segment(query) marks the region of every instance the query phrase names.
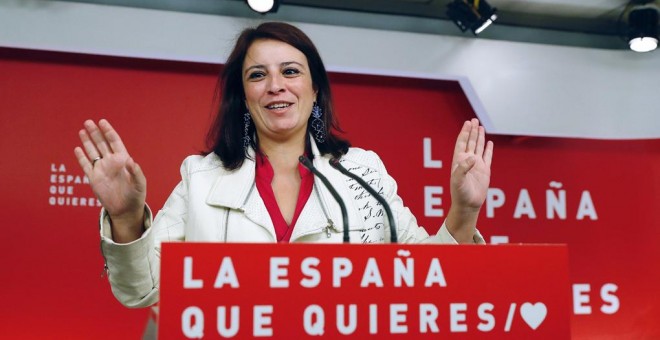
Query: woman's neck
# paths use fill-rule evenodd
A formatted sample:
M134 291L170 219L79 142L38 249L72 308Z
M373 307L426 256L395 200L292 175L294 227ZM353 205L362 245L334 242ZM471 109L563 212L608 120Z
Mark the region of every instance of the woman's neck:
M295 141L277 142L260 139L259 148L262 153L267 156L270 163L275 173L279 173L292 172L298 173L299 157L305 153L305 139Z

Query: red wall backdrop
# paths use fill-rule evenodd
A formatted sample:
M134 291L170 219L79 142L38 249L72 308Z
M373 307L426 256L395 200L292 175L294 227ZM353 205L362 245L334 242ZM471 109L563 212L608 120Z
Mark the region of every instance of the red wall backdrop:
M102 272L97 220L99 209L71 151L78 144L77 133L85 119L108 118L122 136L134 158L140 163L149 179L148 201L153 208L159 208L178 181L178 167L185 156L203 150L205 133L213 111L213 93L220 66L0 49L0 175L3 180L0 216L4 240L0 253L2 276L0 327L4 336L27 338L134 338L142 334L149 311L126 309L114 300ZM658 283L660 279L658 242L660 225L656 218L660 189L660 140L634 141L605 141L515 136L491 136L496 146L491 187L492 198L482 212L479 228L489 241L491 236L507 236L510 243L567 243L569 247L571 280L578 303L571 321L574 338L660 338ZM347 135L356 146L377 151L399 183L400 194L421 223L434 233L444 218L425 216L425 186L443 187L443 194L435 194L433 208L448 211L450 204L448 181L452 147L462 121L475 116L457 82L343 74L331 74L337 114ZM431 138L431 159L443 161L443 168L424 168L423 138ZM564 202L553 209L553 196Z

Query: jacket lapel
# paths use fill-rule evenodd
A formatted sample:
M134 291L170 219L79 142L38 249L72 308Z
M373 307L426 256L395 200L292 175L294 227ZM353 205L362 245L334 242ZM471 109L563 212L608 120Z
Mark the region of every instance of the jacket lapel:
M229 171L219 176L212 186L205 202L210 205L215 206L233 209L241 209L254 183L255 173L255 162L247 158L241 167L233 171Z
M205 202L211 206L242 211L252 222L266 228L275 237L274 227L266 208L255 186L255 173L254 150L250 150L250 158L246 159L239 169L220 175L212 186ZM319 178L314 177L314 190L303 209L291 237L291 241L308 234L321 232L329 224L324 213L324 208L332 222L332 229L336 232L342 232L343 226L341 208L332 195ZM362 224L353 200L346 184L347 178L329 165L329 156L321 156L314 140L310 135L311 146L314 157L313 163L315 167L328 178L343 199L347 207L349 229L361 228Z
M255 172L254 151L250 150L250 157L245 160L240 168L219 176L211 188L207 197L206 202L208 205L242 211L248 219L254 223L267 229L275 239L275 232L274 227L263 201L258 193L255 184Z
M318 192L318 196L314 191L302 212L291 239L297 236L316 231L320 228L324 228L329 224L323 211L322 204L325 208L329 217L332 221L332 227L335 232L343 232L343 222L341 208L332 195L319 178L315 176L314 181L314 190ZM360 223L354 209L350 195L345 184L347 178L338 171L329 165L329 156L321 156L314 140L310 135L310 141L312 152L314 156L313 163L317 170L327 177L329 181L342 198L347 208L349 227L359 225Z

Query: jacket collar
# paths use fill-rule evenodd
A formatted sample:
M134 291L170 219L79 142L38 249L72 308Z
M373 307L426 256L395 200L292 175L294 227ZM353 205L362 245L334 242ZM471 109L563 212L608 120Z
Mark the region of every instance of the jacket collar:
M219 176L211 188L206 200L207 204L214 206L224 207L232 209L243 209L250 195L252 190L257 190L254 187L256 173L255 172L256 166L255 161L255 150L250 148L248 152L249 157L245 159L241 167L233 171L227 171ZM321 159L319 150L312 136L310 135L310 143L315 166L319 166ZM315 185L322 185L321 183L317 183L318 179L315 179Z
M249 153L249 157L245 159L241 167L232 171L227 171L219 176L211 188L206 200L207 204L214 206L224 207L232 209L242 209L243 206L254 185L255 171L255 154L254 150L250 148Z
M220 175L211 188L206 200L209 205L245 211L249 218L255 222L269 229L274 229L262 199L255 191L255 150L249 149L249 155L240 168L233 171L228 171ZM291 240L320 228L327 226L328 222L323 213L324 208L333 223L332 228L337 232L342 231L342 220L341 209L321 180L315 176L314 185L319 197L313 192L304 208L296 225ZM348 206L349 225L359 225L358 217L350 206L352 202L347 187L339 184L346 182L346 177L329 165L328 156L321 156L313 137L309 135L314 166L330 181Z

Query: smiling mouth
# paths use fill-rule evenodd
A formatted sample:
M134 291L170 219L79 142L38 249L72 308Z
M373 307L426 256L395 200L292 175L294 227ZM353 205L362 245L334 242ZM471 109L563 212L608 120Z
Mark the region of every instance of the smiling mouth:
M287 103L275 103L266 106L267 109L279 109L286 108L292 105L293 104Z

